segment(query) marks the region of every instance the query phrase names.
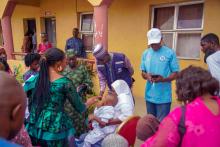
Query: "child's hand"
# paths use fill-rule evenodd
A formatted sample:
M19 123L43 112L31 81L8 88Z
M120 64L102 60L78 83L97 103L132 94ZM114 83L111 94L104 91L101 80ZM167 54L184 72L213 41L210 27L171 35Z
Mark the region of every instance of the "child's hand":
M90 121L87 126L88 129L91 130L93 129L92 124Z
M108 124L106 122L100 121L99 124L100 127L102 128L106 126Z

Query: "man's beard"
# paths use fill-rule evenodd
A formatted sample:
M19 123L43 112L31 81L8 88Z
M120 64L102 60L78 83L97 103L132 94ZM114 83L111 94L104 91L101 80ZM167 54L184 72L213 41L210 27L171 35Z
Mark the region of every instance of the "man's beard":
M205 51L204 62L206 63L207 58L211 55L216 52L215 50L211 49L207 49L206 53Z

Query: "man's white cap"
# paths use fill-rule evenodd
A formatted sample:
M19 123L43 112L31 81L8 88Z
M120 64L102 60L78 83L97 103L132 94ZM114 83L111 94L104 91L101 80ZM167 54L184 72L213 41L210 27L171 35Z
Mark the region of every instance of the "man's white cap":
M94 55L96 59L101 59L107 54L109 53L104 49L104 48L102 44L98 44L94 47L93 54Z
M148 45L159 43L160 43L161 39L162 39L162 35L160 30L156 28L153 28L149 30L147 34L148 40Z

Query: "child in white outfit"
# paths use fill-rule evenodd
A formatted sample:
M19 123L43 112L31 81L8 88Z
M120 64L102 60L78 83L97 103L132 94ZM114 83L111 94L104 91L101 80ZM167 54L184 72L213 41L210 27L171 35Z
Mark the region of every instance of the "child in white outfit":
M89 116L89 119L92 120L92 124L93 130L88 133L85 138L83 147L91 147L92 144L94 144L103 139L108 135L115 132L116 127L115 125L105 126L106 122L107 124L109 120L114 118L115 114L114 106L117 104L117 97L116 97L113 95L109 94L97 104L97 106L94 111L94 114Z

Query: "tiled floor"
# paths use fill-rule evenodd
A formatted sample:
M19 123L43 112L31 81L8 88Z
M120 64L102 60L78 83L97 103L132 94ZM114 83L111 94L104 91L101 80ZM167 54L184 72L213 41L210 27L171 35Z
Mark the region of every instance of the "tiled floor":
M146 110L146 103L144 99L145 98L135 97L135 115L143 116L143 115L147 113Z
M136 97L135 100L135 115L144 116L142 115L146 114L146 106L144 98ZM136 140L135 147L140 147L140 146L142 142L143 141L141 141L137 139Z

